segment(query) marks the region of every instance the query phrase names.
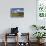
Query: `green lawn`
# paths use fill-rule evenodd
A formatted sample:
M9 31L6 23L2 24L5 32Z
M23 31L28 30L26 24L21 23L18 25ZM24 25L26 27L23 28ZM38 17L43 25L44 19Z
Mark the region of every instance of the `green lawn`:
M17 13L11 13L11 16L16 17L23 17L24 16L24 12L19 12Z

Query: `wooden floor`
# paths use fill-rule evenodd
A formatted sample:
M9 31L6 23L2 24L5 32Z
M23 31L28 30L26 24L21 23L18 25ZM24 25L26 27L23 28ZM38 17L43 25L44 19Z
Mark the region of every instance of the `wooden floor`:
M37 46L37 43L32 43L34 42L30 43L30 46ZM13 42L7 44L9 45L6 46L15 46L15 43L11 43ZM3 41L2 44L0 41L0 46L4 46L4 45ZM40 45L42 46L46 46L46 43L42 44L44 45ZM24 44L24 46L25 46L25 45Z

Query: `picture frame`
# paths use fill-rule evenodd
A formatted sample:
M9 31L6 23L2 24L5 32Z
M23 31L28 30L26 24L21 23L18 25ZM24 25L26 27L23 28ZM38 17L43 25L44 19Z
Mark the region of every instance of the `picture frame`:
M11 8L11 14L10 12L11 15L9 16L14 17L24 17L24 8Z

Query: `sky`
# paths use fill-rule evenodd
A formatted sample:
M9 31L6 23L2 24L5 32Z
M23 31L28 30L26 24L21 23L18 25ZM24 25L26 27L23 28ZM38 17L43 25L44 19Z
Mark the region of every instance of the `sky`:
M11 13L16 12L14 13L20 12L24 12L24 8L11 8Z

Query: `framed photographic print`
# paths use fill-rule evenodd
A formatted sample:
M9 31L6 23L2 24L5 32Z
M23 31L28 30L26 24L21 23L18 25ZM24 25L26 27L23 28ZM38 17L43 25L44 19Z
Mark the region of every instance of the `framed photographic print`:
M24 17L24 8L11 8L11 17Z

